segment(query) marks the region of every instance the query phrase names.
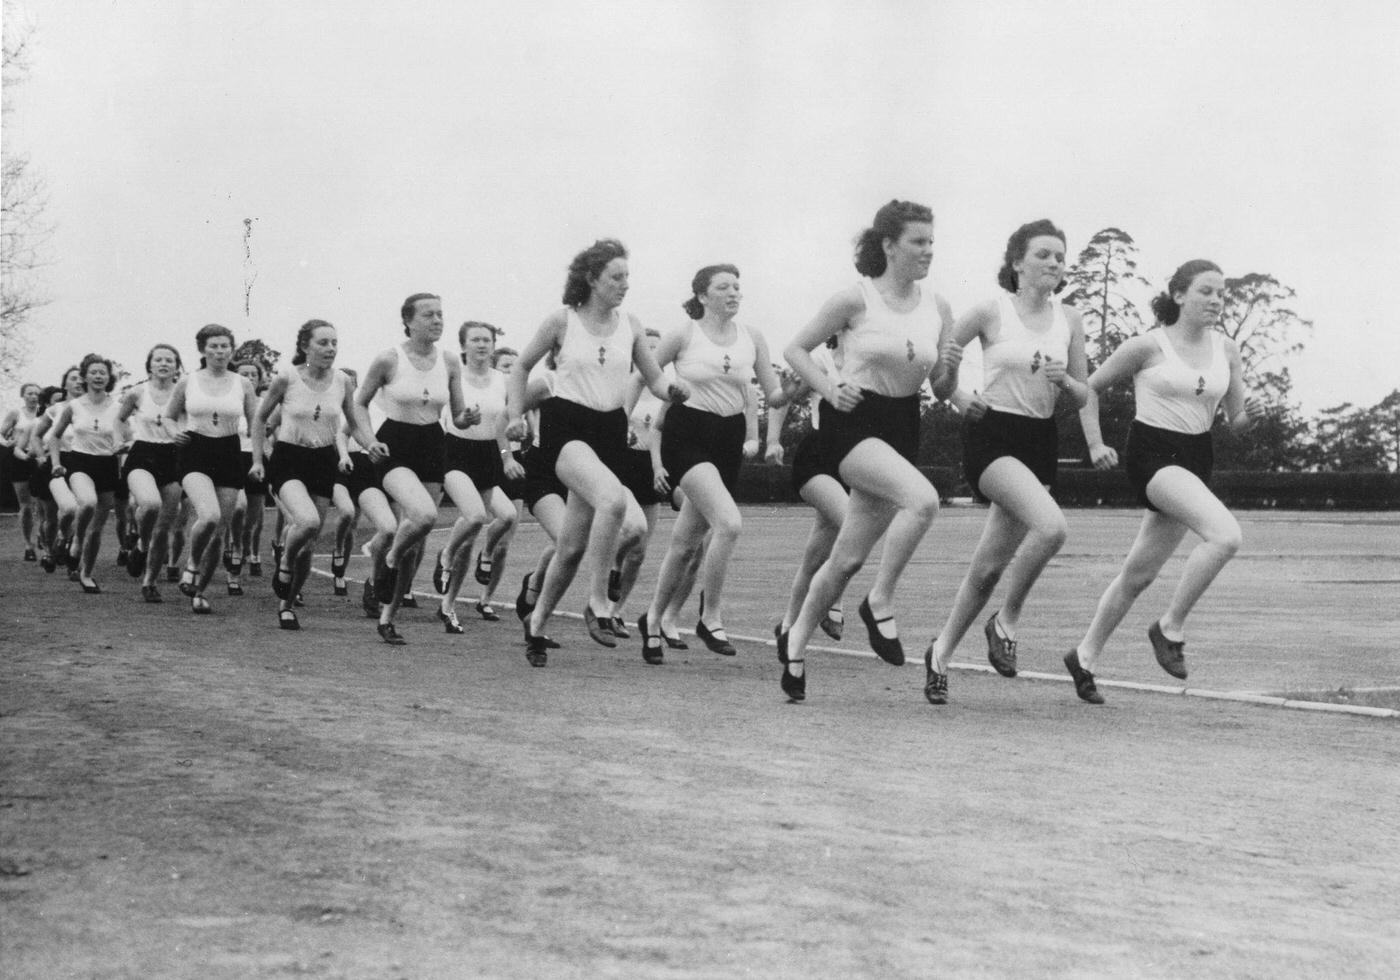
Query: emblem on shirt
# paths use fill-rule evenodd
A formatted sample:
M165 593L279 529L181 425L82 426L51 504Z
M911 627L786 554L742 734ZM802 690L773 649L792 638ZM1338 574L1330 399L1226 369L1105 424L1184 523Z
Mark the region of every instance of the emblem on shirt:
M724 373L726 374L730 373L731 367L731 356L725 353L722 364Z
M1030 363L1031 373L1036 374L1043 364L1043 358L1041 352L1037 349Z
M422 393L422 403L425 405L430 401L431 397L429 389L425 387Z
M1205 390L1206 382L1203 376L1198 376L1195 392L1196 395L1201 395Z
M321 405L318 403L316 406L312 416L313 421L319 421L321 414Z
M906 359L911 362L915 360L915 348L912 340L906 340Z
M212 413L212 423L216 428L219 424L219 413L216 411Z
M598 361L601 366L606 363L606 346L600 346L598 353Z

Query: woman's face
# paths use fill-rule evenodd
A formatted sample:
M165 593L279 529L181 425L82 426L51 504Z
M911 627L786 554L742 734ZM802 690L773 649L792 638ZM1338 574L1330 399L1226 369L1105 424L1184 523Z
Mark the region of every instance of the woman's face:
M1064 278L1065 244L1057 237L1050 235L1041 235L1033 238L1028 242L1025 255L1011 267L1017 273L1019 289L1054 290Z
M207 339L201 353L205 360L208 367L218 370L225 370L233 354L233 343L229 337L222 335L215 335Z
M261 386L262 378L262 374L260 370L256 365L248 364L243 364L238 367L237 372L240 376L249 380L253 385L255 390Z
M628 260L619 257L612 260L604 268L597 278L591 282L593 296L607 309L615 308L621 304L628 290L629 280Z
M1222 274L1211 269L1195 276L1185 291L1177 294L1173 297L1181 308L1181 319L1196 325L1213 325L1219 321L1223 308L1224 278Z
M86 387L89 392L98 393L105 393L110 379L110 371L104 362L96 361L88 365L85 377Z
M78 397L84 393L85 389L85 385L81 375L77 368L72 368L66 374L64 380L64 387L67 395L70 399Z
M406 325L410 337L423 341L435 343L441 338L444 322L441 301L437 299L420 299L415 304L415 312Z
M517 358L515 354L507 354L502 356L496 361L496 369L506 374L510 372Z
M320 370L330 369L334 365L338 352L338 337L336 329L332 326L322 326L314 329L309 336L305 351L307 365Z
M177 370L177 358L175 352L167 348L157 348L150 354L150 365L149 376L161 380L168 380L174 377Z
M493 331L480 327L473 327L467 331L464 341L463 352L471 362L478 365L488 363L495 345L495 335Z
M26 385L23 391L23 399L26 409L32 413L37 409L41 391L38 386L32 385Z
M742 297L741 287L737 276L728 272L720 272L713 276L700 300L705 309L727 319L737 315Z
M933 255L934 236L932 222L910 222L905 225L898 240L886 239L887 262L892 272L904 278L921 279L928 275Z

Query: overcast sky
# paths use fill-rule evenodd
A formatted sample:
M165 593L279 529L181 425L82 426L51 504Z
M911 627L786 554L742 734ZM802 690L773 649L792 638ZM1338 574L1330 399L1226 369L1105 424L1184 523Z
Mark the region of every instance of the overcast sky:
M736 0L459 3L350 0L24 0L19 8L35 29L30 80L20 89L5 132L46 176L56 231L28 376L55 384L63 368L94 348L138 369L150 344L168 339L192 354L195 329L217 321L289 353L298 324L317 316L339 326L343 365L360 368L400 334L396 310L409 292L441 292L449 324L484 318L518 347L558 302L569 258L601 235L621 237L632 251L631 309L650 327L676 324L694 269L717 260L739 264L746 295L743 315L779 349L832 292L853 280L850 240L892 196L923 201L937 212L935 280L958 312L990 295L1006 236L1024 221L1050 216L1069 232L1071 255L1100 227L1121 226L1140 243L1143 273L1158 287L1182 260L1212 257L1231 275L1267 271L1294 288L1317 331L1292 367L1304 408L1376 401L1400 384L1400 324L1387 299L1400 266L1400 94L1393 69L1400 46L1400 5L1389 0L1218 2L839 2Z

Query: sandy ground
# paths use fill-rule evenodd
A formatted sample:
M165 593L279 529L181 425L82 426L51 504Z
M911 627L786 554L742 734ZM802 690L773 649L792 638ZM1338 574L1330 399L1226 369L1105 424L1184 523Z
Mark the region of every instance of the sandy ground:
M641 664L636 640L611 651L591 644L576 621L560 620L550 630L566 644L544 671L527 667L513 616L493 627L463 613L467 635L443 637L426 608L406 616L407 648L383 647L355 606L314 581L299 634L278 632L265 584L196 621L180 602L147 608L114 568L98 597L20 563L13 520L0 525L4 652L0 659L0 956L6 977L1028 977L1391 977L1400 973L1400 728L1394 720L1327 715L1110 689L1102 709L1078 703L1067 685L955 672L952 705L935 710L921 700L922 670L840 655L812 659L807 704L785 704L771 647L746 642L732 661L695 648L654 669ZM1225 573L1191 626L1193 680L1227 691L1396 687L1395 616L1384 581L1400 579L1395 516L1320 521L1269 515L1247 522L1248 552ZM1025 666L1050 671L1127 545L1134 514L1073 514L1071 543L1044 581L1022 641ZM727 615L732 633L761 635L781 602L802 511L750 510ZM981 515L948 512L911 570L901 621L912 655L944 612ZM1131 622L1100 676L1161 681ZM538 529L524 528L517 559L537 554ZM974 634L958 659L981 658Z

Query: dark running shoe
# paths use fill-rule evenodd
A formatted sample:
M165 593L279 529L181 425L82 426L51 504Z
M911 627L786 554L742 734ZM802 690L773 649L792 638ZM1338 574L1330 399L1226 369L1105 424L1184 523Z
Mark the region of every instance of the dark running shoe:
M1016 640L1005 639L997 629L998 615L994 613L986 622L984 630L988 645L988 661L1000 675L1008 678L1017 676Z
M1169 641L1164 635L1157 620L1146 631L1157 661L1168 674L1178 679L1187 679L1187 670L1184 658L1184 641Z
M867 596L859 605L859 614L867 629L869 643L873 651L884 661L895 666L904 665L905 657L901 642L898 638L886 638L879 630L879 623L892 621L894 617L889 615L880 619L875 618Z
M1092 704L1104 704L1104 698L1097 690L1093 674L1089 671L1081 667L1076 649L1072 649L1064 658L1064 663L1074 682L1077 695L1080 699Z
M406 645L406 640L397 632L394 623L377 623L377 630L378 634L385 643L394 646Z
M933 666L933 645L931 642L924 655L924 661L926 669L926 676L924 692L927 701L934 705L942 705L947 703L948 697L948 675L935 670Z
M590 604L586 603L583 618L590 637L594 642L609 648L615 648L617 644L615 636L610 628L611 622L610 618L601 620L593 611Z

